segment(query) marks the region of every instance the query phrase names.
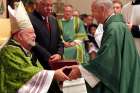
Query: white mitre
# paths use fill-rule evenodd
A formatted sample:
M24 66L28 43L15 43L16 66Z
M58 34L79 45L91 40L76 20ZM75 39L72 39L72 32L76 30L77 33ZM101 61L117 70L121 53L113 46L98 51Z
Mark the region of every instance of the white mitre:
M33 27L31 23L28 15L22 2L21 0L20 2L16 2L16 4L15 9L12 9L9 5L8 8L9 13L11 24L11 30L12 34L14 34L18 31L20 31L24 29L29 29L33 30Z

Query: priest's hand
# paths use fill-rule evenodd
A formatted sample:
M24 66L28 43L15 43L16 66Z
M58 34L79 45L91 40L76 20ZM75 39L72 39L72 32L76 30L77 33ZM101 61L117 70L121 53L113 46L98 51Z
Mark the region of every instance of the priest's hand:
M72 47L79 44L75 42L64 42L64 47L69 48L67 47Z
M72 69L69 75L70 80L76 79L80 77L81 75L80 70L78 65L75 65L68 67Z
M74 42L72 42L70 43L71 47L78 45L78 43Z
M128 29L131 31L133 25L130 21L128 24L127 22Z
M71 43L69 42L64 42L64 47L67 47L65 48L71 47Z
M63 72L66 67L63 67L63 68L56 70L54 75L54 79L58 81L62 81L69 80L71 79L67 76L66 76L64 72Z
M53 55L49 58L49 62L59 62L57 61L61 60L61 55L59 54L55 54Z

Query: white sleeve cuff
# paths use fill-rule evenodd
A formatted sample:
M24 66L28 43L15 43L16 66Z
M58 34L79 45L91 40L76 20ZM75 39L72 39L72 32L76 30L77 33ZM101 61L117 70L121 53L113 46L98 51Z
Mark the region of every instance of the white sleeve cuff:
M41 71L36 74L27 82L26 83L25 85L24 85L19 89L17 93L37 93L39 90L40 92L39 93L47 93L47 91L48 91L53 79L54 73L54 71L51 71L43 70Z
M96 77L93 73L90 72L80 65L79 68L82 76L92 88L96 86L100 81L100 79Z

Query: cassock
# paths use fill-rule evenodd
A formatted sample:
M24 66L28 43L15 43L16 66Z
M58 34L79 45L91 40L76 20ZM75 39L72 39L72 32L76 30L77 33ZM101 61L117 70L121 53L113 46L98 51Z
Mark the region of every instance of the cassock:
M83 67L88 71L96 76L101 81L93 88L92 88L88 85L87 84L88 92L89 93L138 93L140 90L140 58L136 49L136 47L134 43L133 38L125 23L121 14L117 15L114 15L109 18L103 25L104 25L104 31L100 49L99 50L96 58L88 63L82 64L82 68Z

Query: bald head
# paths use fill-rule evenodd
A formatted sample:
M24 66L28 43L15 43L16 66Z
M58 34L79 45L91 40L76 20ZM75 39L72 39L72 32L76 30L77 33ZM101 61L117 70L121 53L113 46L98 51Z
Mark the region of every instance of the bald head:
M103 23L104 23L105 19L110 16L113 12L113 4L112 0L94 0L92 4L92 8L91 6L92 10L92 15L98 22Z

